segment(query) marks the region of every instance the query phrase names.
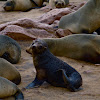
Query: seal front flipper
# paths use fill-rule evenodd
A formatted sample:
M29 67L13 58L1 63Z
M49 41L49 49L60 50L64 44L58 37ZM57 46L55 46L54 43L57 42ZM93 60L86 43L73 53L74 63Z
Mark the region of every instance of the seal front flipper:
M41 86L44 81L45 80L40 80L36 77L34 81L27 86L26 89L31 89L32 88Z
M15 95L15 100L24 100L24 98L23 94L20 89L19 89Z

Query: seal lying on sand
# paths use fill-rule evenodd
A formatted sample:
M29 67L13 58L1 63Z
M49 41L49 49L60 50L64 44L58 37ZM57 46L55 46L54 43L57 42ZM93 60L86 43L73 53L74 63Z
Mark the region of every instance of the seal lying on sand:
M80 74L73 68L69 65L56 57L50 52L47 45L45 41L37 39L38 40L33 41L33 42L30 48L32 49L32 53L34 65L36 69L36 73L37 72L35 80L26 87L26 89L31 88L33 88L39 86L45 81L49 83L54 86L61 87L65 87L69 89L69 90L74 92L75 91L79 90L79 88L82 84L82 78Z
M22 92L20 91L16 85L17 83L18 85L21 81L21 75L20 74L14 66L6 60L2 58L0 58L0 99L1 100L1 98L9 98L7 97L11 98L9 97L14 96L15 98L15 100L24 100L24 98ZM10 98L9 100L11 100Z
M43 7L41 6L43 6L43 2L48 1L46 0L7 0L7 1L4 5L4 7L3 7L5 11L19 11L17 10L22 11L27 11L33 8Z
M91 33L93 32L100 27L100 0L89 0L85 5L75 12L69 14L64 16L60 19L59 26L59 28L66 29L70 30L72 33L77 33L75 34L80 33Z
M11 63L15 63L13 64L18 63L19 59L20 61L21 53L21 49L18 43L13 39L5 35L0 35L0 57L4 58L5 59Z
M0 58L0 76L6 78L11 81L15 83L15 84L19 84L21 81L21 76L17 69L14 67L16 66L14 66L6 60L2 58Z
M68 57L74 59L81 60L93 63L100 63L100 37L99 35L83 34L72 34L74 35L70 35L60 38L47 38L43 39L48 45L48 47L53 54L57 56L63 56ZM31 47L27 48L27 52L31 54L32 54L32 50L29 48Z
M7 78L0 77L0 100L6 98L8 100L7 98L11 96L14 96L15 98L15 100L24 100L24 97L22 93L18 88L19 87L15 86L17 85L12 82L6 79Z
M69 0L49 0L49 4L52 8L56 8L54 7L58 8L62 8L66 7L69 3Z

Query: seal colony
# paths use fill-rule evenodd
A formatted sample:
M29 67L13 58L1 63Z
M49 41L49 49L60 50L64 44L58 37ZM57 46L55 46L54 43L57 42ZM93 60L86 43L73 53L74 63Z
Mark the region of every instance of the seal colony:
M4 5L3 7L5 11L26 11L30 10L34 8L38 8L42 7L44 2L46 1L46 2L49 0L7 0L7 1Z
M15 97L15 100L24 100L24 98L23 94L17 86L21 81L21 76L17 69L10 63L12 63L16 64L20 60L21 54L21 49L19 45L16 41L9 37L5 35L0 35L0 58L1 56L0 61L0 99L6 98L6 99L11 97L11 95L14 99Z
M100 45L100 37L99 35L83 34L75 34L73 35L74 34L70 35L60 38L47 38L41 39L45 41L48 45L49 50L56 56L63 56L68 57L74 59L81 60L93 63L100 63L100 47L99 49ZM31 54L32 54L32 51L29 46L26 51Z
M66 29L70 30L72 33L77 33L75 34L80 33L91 33L98 29L100 26L100 19L99 21L100 17L100 0L89 0L85 5L75 12L69 14L64 16L60 19L59 26L59 28Z
M21 49L19 44L13 39L5 35L0 35L0 57L5 59L11 63L15 64L19 62L21 55Z
M15 100L24 100L24 98L23 94L17 86L21 81L21 75L20 74L14 66L6 60L2 58L0 58L0 99L3 98L11 98L9 97L14 96Z
M79 90L79 88L82 84L82 78L81 76L76 70L66 63L54 56L49 50L46 42L42 40L36 39L38 40L33 41L32 45L29 47L32 49L32 53L34 65L36 69L36 73L37 72L35 80L26 87L26 89L32 88L42 85L45 80L47 82L54 86L60 87L64 87L74 92Z

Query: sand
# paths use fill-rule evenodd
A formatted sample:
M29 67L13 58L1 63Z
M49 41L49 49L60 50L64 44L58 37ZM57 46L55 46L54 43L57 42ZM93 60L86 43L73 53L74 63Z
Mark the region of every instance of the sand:
M49 84L45 82L43 85L38 88L24 90L23 88L27 86L28 84L34 80L36 72L34 67L31 55L27 54L25 50L32 42L33 41L27 41L21 42L23 41L19 41L17 42L21 45L22 53L20 62L17 64L15 64L16 67L20 73L22 78L22 82L18 86L22 91L24 95L25 99L26 100L100 100L100 86L99 88L100 82L100 65L96 65L89 63L87 63L82 61L78 61L71 59L62 57L58 57L61 59L66 62L73 67L82 75L83 81L82 89L80 91L76 92L71 92L66 89L67 88L54 87ZM3 6L4 2L0 2L0 24L3 23L11 21L14 21L21 18L29 18L34 19L39 16L43 14L45 12L38 10L40 9L34 9L28 12L23 12L19 11L13 12L4 12L3 8L2 10L2 4ZM70 0L70 2L73 2L77 4L80 2L85 1L83 0Z

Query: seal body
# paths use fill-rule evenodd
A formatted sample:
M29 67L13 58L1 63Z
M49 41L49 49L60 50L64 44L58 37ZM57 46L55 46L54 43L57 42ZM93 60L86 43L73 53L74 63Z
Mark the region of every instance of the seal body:
M49 50L56 56L61 56L68 57L74 59L81 60L93 63L100 63L100 45L99 47L100 43L100 37L99 35L83 34L71 34L73 35L69 35L61 38L45 38L40 40L44 40L48 45ZM32 49L29 48L31 47L27 48L27 52L31 54L32 54Z
M6 98L8 100L7 98L11 96L12 96L16 99L14 100L24 100L24 97L22 93L18 88L19 87L15 86L17 85L12 82L8 80L7 79L0 76L0 99L5 99ZM10 100L10 99L9 98L9 100Z
M0 35L0 57L4 58L5 59L11 63L18 63L20 59L21 55L21 49L18 43L13 39L5 35Z
M49 5L53 8L62 8L66 7L69 3L69 0L49 0Z
M15 66L10 63L6 60L2 58L0 58L0 76L6 78L16 84L19 84L21 81L21 76L17 69L16 70Z
M54 86L60 87L64 87L70 90L71 91L77 91L82 84L82 78L80 74L73 68L69 65L56 57L50 52L46 43L42 40L36 39L38 40L35 40L32 44L30 48L32 48L32 53L34 65L36 69L37 72L35 80L26 87L27 88L32 88L39 85L39 86L45 81L49 83Z
M48 1L46 0L7 0L7 1L4 5L4 7L3 7L5 11L27 11L33 8L34 8L42 7L44 1Z
M13 100L11 99L18 100L24 100L24 98L23 94L17 86L16 84L19 84L21 81L21 75L20 74L14 66L6 60L2 58L0 58L0 99Z
M100 63L100 49L99 51L100 47L99 49L100 45L99 47L100 43L100 37L99 35L83 34L76 34L72 35L66 36L62 38L51 38L43 39L48 45L49 48L52 53L57 56L63 56L68 57L74 59L81 60L93 63Z
M75 34L80 33L91 33L93 32L100 27L100 19L99 21L100 15L100 5L99 7L100 3L100 0L89 0L87 3L78 10L77 11L64 16L60 19L59 26L59 28L66 29L70 30L72 33L77 33Z

